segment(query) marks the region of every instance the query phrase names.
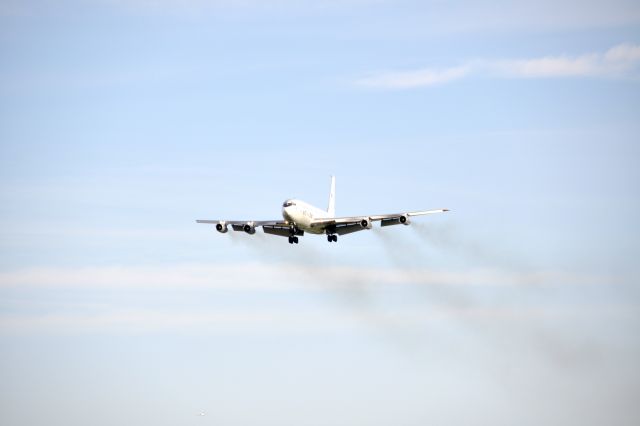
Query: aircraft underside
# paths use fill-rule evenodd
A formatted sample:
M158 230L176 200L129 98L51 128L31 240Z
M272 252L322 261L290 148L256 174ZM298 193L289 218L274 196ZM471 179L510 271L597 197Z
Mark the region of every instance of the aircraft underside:
M217 231L221 233L229 232L229 224L234 232L244 232L250 235L255 234L257 228L262 227L264 233L278 236L287 237L290 244L299 244L299 238L306 233L318 235L326 234L328 242L337 242L338 236L371 229L373 222L380 222L381 228L393 225L409 225L412 217L445 212L449 209L438 209L377 215L339 217L335 217L335 178L332 177L331 188L329 199L329 207L325 211L303 201L295 199L286 200L282 206L282 219L262 221L216 220L197 220L198 223L214 224Z

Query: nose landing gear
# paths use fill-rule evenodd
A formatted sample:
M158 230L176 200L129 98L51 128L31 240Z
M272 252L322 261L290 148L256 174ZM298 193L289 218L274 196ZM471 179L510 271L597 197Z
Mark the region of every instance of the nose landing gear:
M327 235L327 238L328 242L337 242L338 238L337 235L333 234L329 234L331 235Z
M290 244L298 244L299 242L299 240L297 236L289 236L289 238L288 240Z

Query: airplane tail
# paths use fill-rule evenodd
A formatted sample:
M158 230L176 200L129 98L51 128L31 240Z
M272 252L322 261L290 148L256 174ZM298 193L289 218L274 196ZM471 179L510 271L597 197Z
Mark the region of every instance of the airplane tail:
M331 176L331 187L329 199L328 207L327 211L330 217L335 217L335 176Z

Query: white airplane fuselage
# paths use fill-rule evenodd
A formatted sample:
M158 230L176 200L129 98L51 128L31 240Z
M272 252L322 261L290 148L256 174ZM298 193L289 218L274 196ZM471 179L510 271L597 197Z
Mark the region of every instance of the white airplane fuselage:
M292 199L284 202L282 210L283 219L288 223L293 224L303 231L314 234L321 234L325 232L324 227L311 227L311 222L315 219L329 218L334 217L326 211L300 200Z

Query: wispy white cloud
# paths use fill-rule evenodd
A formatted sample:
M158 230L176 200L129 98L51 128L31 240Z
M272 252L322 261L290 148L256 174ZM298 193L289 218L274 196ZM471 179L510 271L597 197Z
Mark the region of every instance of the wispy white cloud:
M460 32L534 31L598 28L637 24L640 20L640 8L637 1L631 0L564 0L560 2L549 0L530 1L526 0L498 1L494 0L484 1L458 0L444 2L439 0L213 0L3 0L0 4L0 16L69 14L93 8L100 10L109 9L122 13L148 16L162 15L199 17L223 14L256 17L283 17L332 16L338 14L352 14L357 17L360 27L369 25L372 32L380 32L380 19L384 19L385 32L391 26L395 33L424 34L448 34ZM404 11L403 19L398 22L393 18L399 11Z
M63 313L17 313L0 315L0 334L46 333L73 334L90 332L135 334L176 332L183 333L199 333L221 335L254 334L296 334L353 333L364 323L407 328L424 327L439 321L454 319L463 319L508 321L528 319L540 320L591 317L595 314L601 316L632 319L637 317L637 306L618 304L600 304L602 305L524 307L472 306L406 307L371 312L354 310L294 309L289 307L274 309L256 309L248 310L236 307L203 311L131 309L127 310L95 310L89 313L78 311L67 311Z
M400 89L417 87L432 86L442 84L465 77L474 69L468 65L463 66L441 69L433 69L429 68L410 71L381 73L364 78L358 81L359 85L370 87L395 88Z
M0 273L0 290L12 294L22 291L32 295L34 290L82 290L72 302L58 300L21 298L4 302L12 307L0 315L0 334L31 333L76 333L95 332L120 333L191 332L213 334L254 334L339 333L350 332L361 324L403 329L423 327L435 321L457 318L507 319L575 315L588 315L605 310L610 316L612 308L605 306L533 306L451 302L451 291L462 296L473 293L473 286L533 286L540 284L551 286L612 284L618 281L612 277L592 276L553 272L522 274L499 270L435 271L424 269L354 267L328 267L321 265L271 264L248 263L232 265L215 265L189 264L124 267L60 268L35 268ZM224 303L183 305L166 302L170 294L198 294L201 289L252 293L299 291L324 291L342 302L338 310L289 303L251 307ZM410 285L402 289L432 289L424 303L378 305L372 301L389 289ZM99 303L91 296L96 289L122 295L143 290L150 295L163 295L165 301L152 304L113 304L108 299ZM618 313L619 305L612 310Z
M248 263L228 266L218 265L184 264L160 266L116 266L65 268L42 268L36 267L16 271L0 273L0 288L23 288L27 287L48 288L125 288L129 289L160 288L198 288L221 289L279 291L289 289L290 285L283 283L274 269L257 264Z
M194 332L210 334L272 334L323 333L350 330L354 323L348 314L327 316L327 312L303 312L290 309L284 310L245 310L238 308L228 308L223 310L218 309L212 312L192 312L169 310L155 310L141 309L86 313L76 312L45 314L13 314L0 316L0 333L11 334L30 332L78 333L89 332L124 333L131 334L165 332Z
M461 65L447 68L427 68L405 71L396 71L377 73L361 79L356 82L360 86L375 88L394 89L403 89L433 86L450 82L474 75L486 75L491 77L508 78L598 77L611 78L637 77L640 66L640 45L632 44L620 44L602 53L592 53L576 56L561 55L526 59L514 59L492 60L483 59L470 61Z
M70 268L59 267L51 268L29 268L20 270L0 272L0 288L139 288L201 288L227 290L271 291L306 290L343 287L353 284L362 285L399 284L424 285L533 285L538 284L561 285L585 285L620 282L620 278L608 276L596 276L550 271L519 273L497 269L481 269L465 271L364 267L286 264L278 263L271 265L256 263L225 265L184 264L149 266L113 266ZM299 280L291 279L299 276Z

